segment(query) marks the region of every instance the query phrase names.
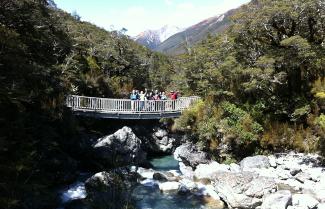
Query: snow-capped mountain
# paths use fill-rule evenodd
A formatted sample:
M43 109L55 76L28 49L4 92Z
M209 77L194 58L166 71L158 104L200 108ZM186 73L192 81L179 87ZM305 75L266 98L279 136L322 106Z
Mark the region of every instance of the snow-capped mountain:
M238 9L233 9L223 14L214 16L204 20L194 25L189 27L181 32L175 34L160 44L154 50L157 51L172 55L181 54L185 52L187 47L190 47L203 40L209 35L207 34L214 35L219 34L228 28L231 23L230 17L238 11Z
M184 30L185 29L179 28L181 27L173 26L165 25L165 26L157 30L148 30L141 33L135 37L134 36L134 40L138 42L138 43L147 47L151 49L155 49L158 45L166 40L173 35L180 32Z

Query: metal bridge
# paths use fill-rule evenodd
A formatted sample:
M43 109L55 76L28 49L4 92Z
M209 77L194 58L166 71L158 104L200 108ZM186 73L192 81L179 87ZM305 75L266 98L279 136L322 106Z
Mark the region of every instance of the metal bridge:
M107 98L89 97L83 96L71 95L66 98L66 106L70 108L75 114L85 116L101 118L129 119L151 119L172 118L176 118L180 116L182 112L200 99L201 98L196 96L186 97L181 97L176 100L150 100L144 101L124 99L113 99Z

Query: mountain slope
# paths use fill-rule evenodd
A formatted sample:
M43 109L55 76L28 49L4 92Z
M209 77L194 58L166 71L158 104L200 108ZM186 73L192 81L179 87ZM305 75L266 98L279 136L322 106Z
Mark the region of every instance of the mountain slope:
M172 55L180 54L185 52L187 47L191 46L199 42L208 36L208 34L216 34L224 31L230 24L230 17L236 12L236 8L235 10L231 10L224 14L212 17L201 22L188 28L187 29L172 36L165 41L160 44L155 50L161 52Z
M171 26L165 25L165 26L157 30L148 30L141 33L134 38L134 40L140 44L145 46L150 49L155 49L163 42L171 36L179 32L183 31L184 30L176 26Z

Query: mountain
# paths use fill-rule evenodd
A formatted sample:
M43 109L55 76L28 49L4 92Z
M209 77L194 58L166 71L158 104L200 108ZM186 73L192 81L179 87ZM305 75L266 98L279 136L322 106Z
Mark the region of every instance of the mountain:
M212 17L202 21L190 27L185 30L175 34L163 42L159 44L160 45L154 49L167 54L174 55L180 54L185 52L187 47L189 47L199 42L204 39L210 34L214 35L222 32L231 24L230 17L238 10L236 9L228 11L224 14Z
M140 44L145 46L149 48L150 49L155 49L163 42L171 36L184 30L179 27L166 25L165 26L157 30L148 30L141 33L134 38L134 40Z

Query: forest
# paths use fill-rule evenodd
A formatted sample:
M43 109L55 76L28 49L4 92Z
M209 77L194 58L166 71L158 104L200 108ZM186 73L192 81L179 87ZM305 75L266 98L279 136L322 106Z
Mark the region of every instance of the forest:
M252 154L295 150L301 152L318 152L325 156L325 2L321 0L255 0L243 6L231 18L232 24L226 31L218 35L212 34L194 47L186 48L186 54L170 56L152 51L136 43L121 31L107 31L87 22L83 22L77 14L71 15L57 8L53 0L1 0L0 5L0 159L0 208L52 208L51 202L55 198L50 191L57 184L69 181L69 175L65 173L73 164L73 157L66 140L75 137L84 129L83 124L78 122L64 106L65 96L71 94L104 97L126 98L133 88L166 89L178 89L185 95L200 95L202 100L174 121L170 121L173 131L185 133L218 159L231 162ZM217 150L222 138L232 141L231 155L224 157Z

